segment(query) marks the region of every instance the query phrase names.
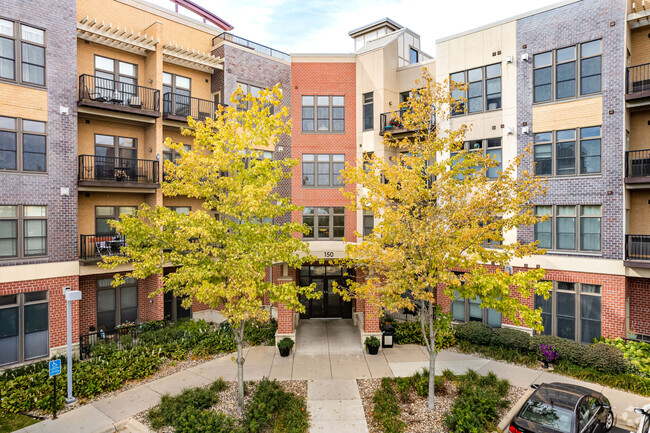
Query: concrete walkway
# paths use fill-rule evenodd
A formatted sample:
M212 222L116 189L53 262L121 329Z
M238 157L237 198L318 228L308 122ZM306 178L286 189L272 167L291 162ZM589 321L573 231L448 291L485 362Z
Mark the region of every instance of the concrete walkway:
M355 378L407 376L429 365L425 347L413 345L403 345L381 351L374 357L363 352L359 344L360 336L358 329L348 320L302 320L298 328L296 350L288 357L280 357L276 347L255 347L245 350L246 363L244 369L245 380L259 380L264 376L280 380L308 380L308 407L311 414L312 432L325 432L344 433L348 431L362 432L367 431ZM185 388L206 385L220 377L228 381L236 380L236 367L230 356L225 356L160 379L138 386L114 396L93 403L63 414L55 421L47 420L21 430L23 432L111 432L122 426L128 418L159 403L161 395L178 393ZM508 379L514 386L527 387L534 383L553 382L575 383L602 392L611 402L619 426L631 429L638 418L633 409L647 404L650 399L543 371L513 365L449 351L442 351L436 358L436 374L448 368L458 374L473 369L484 375L493 370L500 377ZM125 431L139 431L128 427Z

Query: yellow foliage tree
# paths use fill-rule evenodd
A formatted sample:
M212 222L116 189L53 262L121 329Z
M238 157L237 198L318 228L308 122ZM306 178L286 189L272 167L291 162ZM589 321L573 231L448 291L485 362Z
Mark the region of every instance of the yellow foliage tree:
M309 247L294 235L308 231L302 224L291 222L280 223L278 219L301 207L291 204L289 197L281 197L276 189L280 181L291 176L291 168L298 162L290 159L278 160L264 159L260 148L275 146L281 134L290 134L291 120L287 121L288 107L279 108L282 94L278 84L273 89L261 91L257 98L238 89L231 97L232 105L227 108L220 107L214 120L208 118L203 122L188 118L189 127L181 132L193 140L191 151L186 151L182 143L174 143L168 138L164 144L181 155L177 162L165 161L165 179L161 187L165 196L184 196L203 200L203 207L184 215L161 206L151 209L144 206L133 216L126 216L110 224L126 238L126 246L122 248L122 256L106 257L104 266L113 269L119 264L132 263L133 271L124 275L140 279L163 272L163 266L177 266L176 271L163 277L163 291L171 291L177 296L187 296L182 303L187 309L194 299L220 311L232 326L236 341L239 390L238 397L240 411L244 408L243 366L244 362L242 347L245 322L249 320L268 320L268 312L262 305L264 296L298 311L305 311L298 296L315 297L312 287L299 287L293 283L275 284L264 281L266 268L274 263L283 262L298 268L309 255ZM117 275L114 284L121 284L123 276ZM270 107L275 107L275 114L270 114Z
M456 292L461 298L480 299L481 307L494 309L517 324L525 324L539 330L541 326L540 314L519 301L534 292L548 297L549 284L540 281L545 271L537 269L511 274L503 270L514 258L543 253L535 244L501 243L506 232L539 222L531 204L534 197L545 193L545 185L524 169L516 176L522 155L500 168L499 162L489 155L462 149L467 126L442 130L441 123L450 119L450 110L464 102L452 98L450 90L460 87L453 83L438 84L425 69L412 92L413 96L401 105L403 115L392 122L414 132L406 138L396 141L388 130L383 141L385 152L397 155L389 158L364 156L363 165L347 166L342 175L346 183L358 184L357 192L343 192L351 201L352 208L372 211L376 222L373 232L359 243L346 245L347 264L367 269L372 277L363 283L349 281L349 289L337 288L348 299L353 296L364 298L390 312L404 308L417 311L430 359L429 374L429 409L434 407L434 380L437 333L449 319L436 304L438 287L450 298ZM484 264L496 266L490 271Z

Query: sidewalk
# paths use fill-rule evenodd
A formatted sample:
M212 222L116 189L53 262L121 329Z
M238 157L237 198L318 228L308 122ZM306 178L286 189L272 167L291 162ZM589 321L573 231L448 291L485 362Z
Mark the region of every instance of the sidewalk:
M307 325L297 337L296 352L285 358L280 357L276 347L254 347L245 350L246 363L244 368L245 380L260 380L264 376L280 380L309 380L308 405L312 418L312 432L328 432L343 433L351 430L342 428L352 422L358 432L366 431L365 419L359 414L360 400L353 379L401 376L407 376L429 365L425 347L413 345L404 345L382 350L376 357L364 353L359 346L359 338L350 336L351 330L339 319L337 323L317 322ZM228 381L236 380L236 367L230 356L225 356L143 385L63 414L55 421L47 420L21 430L20 432L113 432L118 424L122 426L129 417L158 404L162 395L166 393L175 394L185 388L206 385L220 377ZM449 351L442 351L436 358L436 374L448 368L459 375L471 368L484 375L493 370L500 378L508 379L514 386L527 387L534 383L551 382L573 383L602 392L612 403L618 426L632 430L637 417L632 410L648 403L650 399L590 383L583 382L559 375ZM312 332L320 332L320 337L310 342L306 339ZM119 431L138 431L127 428Z

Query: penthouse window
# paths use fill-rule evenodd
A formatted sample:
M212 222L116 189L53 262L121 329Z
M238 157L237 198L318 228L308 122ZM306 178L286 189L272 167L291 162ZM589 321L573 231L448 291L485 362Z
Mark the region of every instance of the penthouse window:
M550 250L562 251L601 252L601 219L602 210L600 205L539 205L534 208L537 216L549 215L548 220L535 224L534 231L535 240L539 242L539 247Z
M602 48L602 39L533 55L533 99L535 103L574 98L578 95L587 95L601 92Z
M302 95L302 132L328 133L337 132L344 132L345 128L345 96L328 96Z
M38 172L43 173L47 171L46 154L46 126L45 122L36 121L7 117L0 117L0 170L31 172L33 173Z
M340 172L345 168L345 154L302 154L302 185L306 187L338 187L344 184L343 180L340 176Z
M555 281L548 300L537 294L534 297L534 309L541 308L542 323L544 330L539 334L546 335L554 335L588 344L592 343L594 339L599 339L601 335L602 300L602 285Z
M0 259L6 259L11 258L43 256L47 255L47 206L17 205L2 205L0 208Z
M304 239L323 240L334 240L343 239L345 232L345 222L344 207L305 207L303 211L303 223L309 228L309 232L303 236Z
M476 113L501 109L501 63L495 64L459 72L450 75L450 80L460 85L467 84L467 90L452 90L452 96L456 101L452 109L452 116Z
M535 174L539 176L565 176L588 175L596 174L601 172L601 126L556 131L536 133L534 137L534 150Z
M0 18L0 78L15 81L22 83L41 86L45 86L45 34L43 30L20 23Z

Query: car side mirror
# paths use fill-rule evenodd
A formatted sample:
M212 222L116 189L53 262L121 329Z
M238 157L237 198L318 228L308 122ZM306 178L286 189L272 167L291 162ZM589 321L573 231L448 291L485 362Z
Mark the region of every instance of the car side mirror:
M634 411L636 413L642 415L649 415L641 408L635 408Z
M531 384L530 388L531 387L533 389L538 389L539 387L539 385L537 384Z
M602 408L607 409L605 410L610 410L611 408L610 406L606 404L602 404Z

